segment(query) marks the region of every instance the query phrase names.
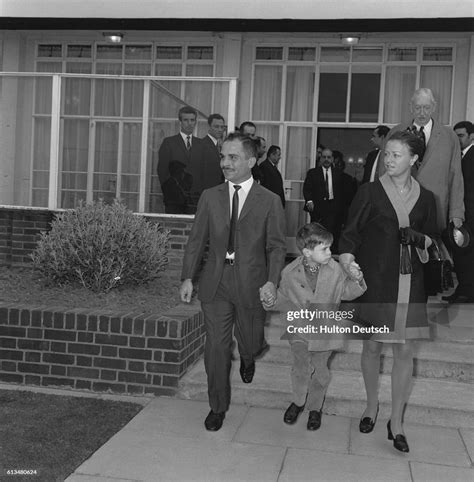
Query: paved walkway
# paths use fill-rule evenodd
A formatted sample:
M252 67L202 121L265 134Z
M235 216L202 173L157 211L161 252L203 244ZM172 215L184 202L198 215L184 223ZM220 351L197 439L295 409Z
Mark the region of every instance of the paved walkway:
M419 425L410 425L405 428L411 452L405 455L394 449L386 434L386 420L379 420L372 434L364 435L358 432L358 420L344 417L323 415L321 430L312 433L306 430L306 411L302 415L295 426L287 426L282 422L283 410L232 405L220 431L213 433L204 430L203 421L209 410L207 402L166 398L158 398L150 401L136 417L86 461L68 478L66 482L113 481L214 481L218 482L235 481L281 482L310 481L336 481L465 482L474 481L474 429L458 429Z

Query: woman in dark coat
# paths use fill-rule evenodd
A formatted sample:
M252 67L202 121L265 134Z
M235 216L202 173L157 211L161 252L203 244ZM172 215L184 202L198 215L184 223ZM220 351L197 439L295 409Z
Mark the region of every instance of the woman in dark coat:
M392 371L392 405L391 418L387 425L389 441L393 439L395 448L407 453L409 449L402 427L402 413L408 398L413 368L413 339L430 338L426 310L427 297L424 288L423 265L428 259L427 249L432 243L430 236L436 231L436 208L433 194L422 187L411 175L411 168L423 153L423 145L417 137L408 132L398 132L387 142L384 161L387 171L377 182L363 184L358 191L350 208L346 227L340 240L340 262L344 268L355 259L364 273L368 289L356 302L360 323L378 327L388 327L388 333L378 333L364 341L361 363L367 396L367 406L359 425L361 433L368 433L372 431L378 415L378 383L382 343L392 343L394 361Z

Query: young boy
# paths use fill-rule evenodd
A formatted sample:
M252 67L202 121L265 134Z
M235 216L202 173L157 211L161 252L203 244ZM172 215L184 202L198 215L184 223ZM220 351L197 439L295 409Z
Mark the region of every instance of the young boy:
M294 317L288 325L286 337L289 341L293 357L293 362L291 374L293 393L293 401L284 414L284 423L294 424L306 405L309 412L307 430L318 430L321 424L321 411L330 379L328 360L332 351L343 348L343 338L341 334L321 335L321 326L333 327L342 323L333 316L324 313L337 313L341 299L350 300L360 296L367 289L359 266L354 262L349 266L351 277L348 277L338 263L331 256L330 248L333 241L333 235L318 223L310 223L302 227L296 235L296 244L302 255L284 268L276 299L269 293L262 293L261 299L265 309L286 313L289 321L291 311L308 310L304 319ZM305 328L313 330L311 334L305 334L301 328ZM319 312L324 311L323 318L318 317ZM315 315L311 321L308 312Z

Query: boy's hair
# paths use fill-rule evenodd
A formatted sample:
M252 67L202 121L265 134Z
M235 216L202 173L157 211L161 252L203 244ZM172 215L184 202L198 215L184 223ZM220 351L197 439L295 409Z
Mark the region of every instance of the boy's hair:
M313 249L316 245L325 243L332 244L334 238L332 234L325 227L318 223L314 222L307 224L300 228L296 236L296 244L301 253L304 248Z

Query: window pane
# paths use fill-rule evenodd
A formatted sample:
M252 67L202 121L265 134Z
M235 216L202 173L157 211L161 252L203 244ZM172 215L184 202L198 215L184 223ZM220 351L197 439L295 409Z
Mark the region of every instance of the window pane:
M157 46L156 51L156 59L181 59L182 57L182 47L176 46Z
M378 118L380 89L380 73L352 73L351 90L350 113L349 118L350 122L377 122Z
M91 58L92 54L92 49L91 45L68 45L67 48L67 57L74 58Z
M151 117L168 118L176 119L178 110L182 106L179 102L182 82L176 81L170 81L154 80L151 82L150 99L150 113ZM156 75L180 75L181 66L170 66L160 64L156 66ZM161 73L161 67L166 67L165 72L169 72L169 74Z
M123 115L129 117L138 117L142 116L143 106L143 96L144 82L141 80L126 80L123 82L124 94L123 104L124 103ZM150 75L151 71L151 66L148 64L140 64L125 64L125 75L138 75L142 76Z
M196 82L185 82L185 101L189 104L206 114L206 115L211 113L213 82ZM213 73L213 65L188 65L186 69L186 74L189 76L212 77Z
M151 60L151 45L127 45L125 48L125 59L132 59L139 60L144 59Z
M282 79L282 66L255 66L255 73L253 99L253 107L252 118L256 120L280 120L281 93Z
M283 56L283 47L256 47L256 60L282 60Z
M389 49L388 56L388 61L416 61L416 57L417 51L416 47L410 48L412 47L394 47Z
M96 122L96 128L94 158L93 193L93 198L96 200L101 198L108 202L112 201L116 196L117 180L118 143L119 131L119 124L114 122Z
M89 129L89 120L68 119L64 119L64 123L62 153L62 168L63 172L87 172L88 164Z
M212 46L206 46L202 47L196 46L190 46L187 50L187 58L190 59L198 59L202 60L205 59L209 60L209 59L213 60L213 50L214 50Z
M357 48L353 48L352 59L355 62L382 62L382 56L383 52L382 48Z
M266 144L267 150L272 145L279 145L279 126L265 123L266 124L257 124L257 135L262 137L266 140Z
M350 47L321 47L321 62L349 62L350 58Z
M453 61L453 51L452 47L423 47L423 61Z
M142 131L142 127L140 123L125 123L123 128L122 165L122 173L134 174L138 174L140 171L141 139Z
M452 86L452 66L422 66L421 71L420 86L430 88L437 102L437 118L442 124L450 124L451 85Z
M289 60L304 61L311 61L315 60L316 56L316 49L309 47L290 47L288 57Z
M33 159L33 171L40 170L48 170L50 165L50 151L51 129L51 121L49 117L47 118L36 118L34 121L34 139L33 150L34 154ZM42 187L48 187L47 183L40 186Z
M122 81L118 80L98 79L94 81L96 85L95 94L95 107L94 111L95 115L104 116L120 116L121 92ZM99 74L121 74L122 68L122 64L107 64L101 63L96 65L96 72Z
M312 128L306 127L296 127L290 126L288 128L287 135L285 171L284 178L287 180L293 180L304 181L307 172L311 166L311 158ZM293 192L290 196L294 199Z
M321 73L320 76L319 97L318 108L318 121L341 122L345 121L346 109L346 103L348 80L348 73Z
M121 45L97 45L97 59L114 59L121 60L122 56L123 46Z
M65 86L64 103L63 107L65 115L89 115L90 109L90 100L92 79L66 78L64 80ZM84 62L68 62L66 65L66 71L69 73L79 73L90 74L92 70L92 64Z
M385 123L397 123L410 118L409 101L415 89L416 81L416 67L388 66L386 70L385 88L384 111L383 119Z
M42 44L38 45L38 57L62 57L62 45L60 44Z
M285 114L285 121L311 121L312 119L314 92L314 81L315 75L313 67L306 67L288 66L287 71L286 99Z

